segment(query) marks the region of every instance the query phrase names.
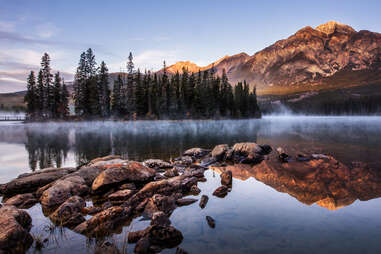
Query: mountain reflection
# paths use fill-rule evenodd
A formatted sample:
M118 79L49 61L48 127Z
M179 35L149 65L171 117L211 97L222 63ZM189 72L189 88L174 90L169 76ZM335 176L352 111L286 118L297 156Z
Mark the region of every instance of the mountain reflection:
M381 197L381 173L368 167L365 163L359 162L354 162L347 166L331 157L330 159L324 160L312 160L308 162L301 162L295 161L287 163L279 163L276 158L273 156L259 164L253 166L241 164L231 165L224 168L213 167L214 171L221 172L224 170L231 170L235 179L246 180L251 177L271 187L279 192L286 193L307 205L311 205L315 203L330 210L335 210L349 205L358 200L364 201L376 198Z

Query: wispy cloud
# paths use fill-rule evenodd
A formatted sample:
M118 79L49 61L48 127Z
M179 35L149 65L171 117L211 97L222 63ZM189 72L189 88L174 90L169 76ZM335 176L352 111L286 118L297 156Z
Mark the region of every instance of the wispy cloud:
M157 42L166 41L170 40L170 37L166 36L156 36L158 37L154 37L153 40Z
M59 30L54 24L50 23L45 23L36 26L36 31L39 36L40 37L45 39L50 38L58 34Z

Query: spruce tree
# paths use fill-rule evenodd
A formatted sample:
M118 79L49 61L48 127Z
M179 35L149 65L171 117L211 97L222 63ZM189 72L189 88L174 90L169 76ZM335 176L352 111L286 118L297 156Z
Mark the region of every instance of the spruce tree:
M121 74L119 74L117 79L114 83L112 98L112 111L113 115L118 116L122 115L121 114L122 109L121 104L121 93L122 79Z
M69 116L70 115L69 104L69 93L67 89L67 87L64 81L63 81L60 95L61 95L59 111L60 112L60 116L61 118L65 118Z
M38 105L36 89L36 79L33 71L31 71L29 77L28 75L27 84L27 92L24 98L24 102L26 102L27 106L27 117L33 119L35 116L36 112L38 109Z
M53 89L52 106L52 117L55 118L59 118L60 116L60 109L62 96L61 95L61 78L59 72L57 72L54 76L54 85Z
M85 103L86 81L86 53L84 52L80 55L80 59L79 62L75 76L74 85L74 101L75 111L76 115L82 115L86 112L84 107Z
M100 112L102 117L106 117L110 116L110 94L109 83L108 79L109 79L108 69L104 61L103 60L100 66L98 81L98 90L99 96Z
M43 112L44 116L49 118L52 114L53 96L52 77L50 63L50 56L46 53L43 54L41 61L42 78L43 90L42 96L43 106Z

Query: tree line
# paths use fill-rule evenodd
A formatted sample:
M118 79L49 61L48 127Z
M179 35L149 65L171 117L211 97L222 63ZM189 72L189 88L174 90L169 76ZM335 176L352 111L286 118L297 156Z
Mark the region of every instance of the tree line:
M184 68L181 73L169 74L164 60L162 71L152 73L148 71L141 72L140 69L135 70L132 53L129 54L126 73L120 72L114 82L112 92L110 88L110 83L113 79L108 72L108 68L104 61L98 66L93 52L91 48L81 54L74 81L74 95L73 93L75 116L82 118L119 118L132 120L139 119L199 119L222 118L239 118L260 117L261 113L257 103L256 90L250 88L246 81L240 82L233 88L229 82L225 70L220 77L215 72L214 68L202 72L192 73ZM57 115L51 114L52 119ZM28 92L30 82L28 78ZM26 96L28 102L31 100Z
M50 61L50 56L46 53L42 56L41 63L41 67L36 78L34 71L31 71L27 79L27 91L24 100L27 105L27 117L30 119L48 119L55 118L53 119L66 118L69 114L69 93L63 79L58 72L53 75L51 72Z

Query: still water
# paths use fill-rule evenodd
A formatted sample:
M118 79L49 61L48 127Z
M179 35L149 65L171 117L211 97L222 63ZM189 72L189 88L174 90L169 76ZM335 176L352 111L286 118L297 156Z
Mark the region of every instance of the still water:
M150 158L158 158L169 160L178 156L188 148L195 147L212 148L216 145L225 143L231 145L238 142L255 142L283 148L287 151L296 151L304 153L322 153L331 155L347 166L354 161L366 162L372 175L381 175L381 118L373 117L266 117L260 120L194 121L168 121L123 123L119 122L59 123L39 124L0 123L0 183L5 183L23 173L37 170L47 167L75 166L97 157L112 154L119 154L125 158L139 161ZM380 217L381 205L380 193L366 193L368 198L353 199L350 203L332 208L317 203L309 203L285 191L279 192L271 184L267 185L256 178L257 174L250 170L243 172L233 172L233 188L229 195L222 199L212 196L213 191L220 185L219 173L208 169L205 174L208 182L197 184L202 191L198 197L204 194L210 198L206 208L201 210L197 203L176 209L171 216L172 225L183 233L184 239L180 246L190 253L381 253L381 221ZM31 231L35 236L42 235L50 239L41 253L92 253L94 242L67 229L57 230L51 234L45 230L50 222L42 213L39 204L27 210L33 218L33 227ZM122 249L126 244L127 232L145 228L149 223L138 218L109 238ZM217 221L214 229L208 227L205 218L208 214ZM381 190L381 180L376 178L372 185L379 184ZM133 245L127 245L127 253L132 253ZM38 253L32 247L28 253ZM175 253L173 249L162 253Z

